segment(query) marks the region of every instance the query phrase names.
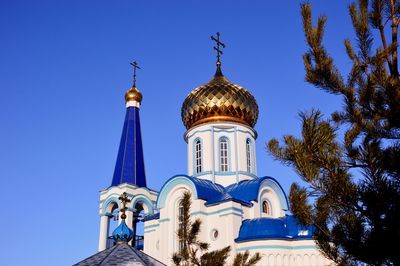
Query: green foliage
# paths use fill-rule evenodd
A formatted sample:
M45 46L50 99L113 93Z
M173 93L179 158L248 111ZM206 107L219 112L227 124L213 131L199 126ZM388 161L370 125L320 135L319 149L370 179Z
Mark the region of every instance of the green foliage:
M233 266L252 266L257 264L257 262L261 260L261 256L259 253L255 253L250 259L250 255L248 251L246 249L245 253L239 253L235 256L233 264Z
M173 254L172 259L173 263L178 266L224 266L231 250L230 246L217 250L208 252L209 247L209 243L201 242L198 238L198 234L200 233L201 219L196 219L193 223L190 218L191 200L191 193L186 191L183 195L181 202L182 206L182 226L179 228L177 233L179 241L183 242L183 248L177 252ZM254 254L248 261L249 254L246 250L245 254L238 253L235 258L235 262L234 266L254 266L261 258L259 253Z
M300 113L302 124L301 138L288 135L283 137L283 145L275 139L269 141L268 148L274 158L293 168L309 186L303 187L298 184L292 185L289 197L293 214L304 224L312 224L317 228L314 237L324 255L341 265L347 265L363 263L374 265L400 265L400 254L393 243L400 243L400 82L398 68L398 49L397 36L400 19L400 0L361 0L349 6L349 12L356 37L357 49L353 48L352 42L348 39L344 41L346 52L352 64L352 68L345 79L323 45L323 38L327 18L323 16L319 17L315 26L312 22L311 4L301 5L304 32L309 49L303 56L307 82L329 93L343 97L343 109L333 113L331 119L324 119L319 111L313 110L308 113ZM345 133L343 138L338 136L337 129L342 129ZM374 44L374 36L379 36L380 42Z

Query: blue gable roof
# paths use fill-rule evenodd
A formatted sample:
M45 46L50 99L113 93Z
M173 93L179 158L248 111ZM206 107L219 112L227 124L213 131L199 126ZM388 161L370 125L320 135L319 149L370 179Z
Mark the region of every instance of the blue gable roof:
M288 209L288 204L286 196L283 190L277 181L271 177L256 178L251 180L245 180L227 187L221 185L208 180L186 175L176 175L168 180L161 189L157 202L157 208L161 208L164 207L166 196L173 188L176 184L185 184L193 188L196 198L202 199L206 201L205 205L215 205L227 201L234 201L246 206L252 206L251 201L258 201L258 194L262 182L267 182L270 186L275 187L279 198L284 209Z
M159 212L157 213L145 216L142 220L142 221L146 222L144 221L157 220L160 218L160 214Z
M283 189L280 185L274 178L267 176L261 177L248 180L243 180L237 183L230 185L226 187L226 192L234 198L242 201L249 202L253 201L258 202L258 195L260 187L263 182L267 182L271 186L276 188L276 192L278 195L281 202L282 208L288 210L289 208L287 197Z
M190 188L195 199L201 199L205 201L205 206L213 205L228 201L235 201L246 206L251 206L253 201L258 201L259 191L263 186L267 186L275 190L278 196L282 206L288 208L287 198L283 190L277 181L271 177L256 178L251 180L245 180L235 184L225 187L212 181L185 175L176 175L168 180L161 189L157 201L157 208L160 209L164 207L167 196L177 185L184 185ZM279 218L265 218L249 219L242 221L238 238L234 240L238 242L262 239L285 239L289 240L300 239L312 239L313 227L300 225L296 219L292 216L287 216ZM151 220L155 217L149 217Z
M206 205L212 205L220 203L231 200L236 201L243 204L244 205L251 205L251 203L249 202L234 198L228 193L226 191L225 187L219 184L211 182L211 181L194 177L187 176L195 185L197 190L198 196L198 198L206 200Z
M294 217L290 215L280 218L261 218L244 220L240 228L239 235L235 242L239 242L255 240L264 239L310 239L312 238L313 228L312 226L304 226L300 225L298 221Z
M225 200L228 196L225 192L224 187L218 184L212 182L208 180L196 178L195 177L187 176L188 180L189 179L195 184L198 198L202 199L207 201L207 203L213 203L219 201Z
M164 208L165 204L166 197L171 190L178 184L185 184L192 188L195 198L202 199L206 201L205 205L212 205L232 200L240 203L247 206L253 205L249 202L248 202L233 198L232 196L228 194L223 186L219 184L211 182L211 181L190 176L186 175L176 175L168 180L161 189L157 199L157 208Z
M143 150L140 124L139 111L139 107L128 107L126 110L126 114L118 154L111 186L116 186L123 183L128 183L136 185L140 187L146 187L146 179L145 172Z

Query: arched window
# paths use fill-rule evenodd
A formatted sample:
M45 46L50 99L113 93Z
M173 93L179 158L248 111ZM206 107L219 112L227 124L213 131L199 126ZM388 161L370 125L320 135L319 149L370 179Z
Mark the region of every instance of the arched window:
M222 172L226 172L229 170L228 155L228 139L224 137L220 139L219 144L219 151L220 171Z
M252 157L251 152L252 154L251 147L251 143L250 139L247 139L246 142L246 156L247 168L247 172L251 173L252 171Z
M262 204L262 211L264 215L270 216L271 214L271 208L268 201L266 200L264 200Z
M198 139L196 140L195 141L195 172L197 173L201 173L202 171L202 148L201 141L202 140Z
M178 207L178 230L183 230L184 213L184 209L182 201L180 201ZM179 242L179 247L178 245L179 251L180 251L184 249L184 241L182 240L178 240Z

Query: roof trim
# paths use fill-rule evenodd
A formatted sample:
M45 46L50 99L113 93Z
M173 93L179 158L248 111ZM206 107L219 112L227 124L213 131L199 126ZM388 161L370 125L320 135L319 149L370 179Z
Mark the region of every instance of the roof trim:
M248 180L243 180L238 183L233 184L226 187L227 193L231 195L233 198L241 200L245 202L251 202L253 201L258 202L259 200L258 196L261 188L265 185L271 187L275 191L278 196L281 205L283 210L289 210L289 203L285 192L282 187L276 179L272 177L268 176L263 176L265 177L261 177Z
M309 225L310 226L305 226L301 225L295 217L291 215L289 215L279 218L267 218L265 217L261 218L249 219L243 220L240 228L238 237L235 240L236 243L257 240L283 239L281 240L304 240L313 238L314 227Z
M180 184L186 185L187 186L192 190L194 199L197 199L197 190L195 185L188 175L176 175L172 177L162 186L162 187L157 198L156 207L158 209L165 207L165 202L168 195L171 190L176 186Z

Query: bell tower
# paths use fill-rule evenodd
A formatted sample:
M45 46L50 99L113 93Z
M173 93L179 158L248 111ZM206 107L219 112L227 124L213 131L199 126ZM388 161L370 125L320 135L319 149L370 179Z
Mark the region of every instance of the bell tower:
M111 186L104 190L100 191L100 204L99 208L100 220L99 252L115 244L112 232L111 223L116 222L120 225L122 221L133 231L133 239L129 243L138 249L143 249L143 236L139 235L138 228L138 224L141 220L140 218L145 215L151 215L154 211L154 207L157 197L157 192L152 190L147 187L143 150L142 138L139 113L142 99L142 94L136 86L136 71L140 68L136 62L133 62L133 85L125 94L126 113L114 173L112 179ZM119 199L122 195L131 199L122 206Z

